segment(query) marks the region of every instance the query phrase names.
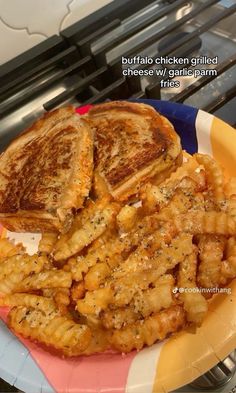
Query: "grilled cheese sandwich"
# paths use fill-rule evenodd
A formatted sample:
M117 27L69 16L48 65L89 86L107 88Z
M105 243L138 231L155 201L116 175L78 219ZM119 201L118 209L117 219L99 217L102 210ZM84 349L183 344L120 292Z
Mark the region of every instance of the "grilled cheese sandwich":
M93 134L91 130L75 112L74 107L66 107L46 114L43 118L39 120L12 142L0 158L0 222L10 230L21 232L66 231L70 225L73 218L73 212L82 207L84 200L88 195L90 190L93 170Z
M137 192L143 183L155 177L155 182L158 183L158 176L161 181L182 162L182 151L179 137L176 133L171 123L165 118L156 112L155 109L148 105L121 101L114 101L94 106L89 112L87 117L88 123L94 131L96 148L95 153L95 171L105 182L108 190L116 200L125 200Z
M141 187L145 182L155 180L155 184L161 183L182 161L182 151L179 137L170 122L159 114L149 105L118 101L96 105L85 115L81 116L77 115L74 107L65 107L48 113L15 139L0 157L0 222L9 230L19 232L65 232L69 229L77 210L83 207L85 198L89 196L93 176L99 178L109 194L117 201L133 200Z

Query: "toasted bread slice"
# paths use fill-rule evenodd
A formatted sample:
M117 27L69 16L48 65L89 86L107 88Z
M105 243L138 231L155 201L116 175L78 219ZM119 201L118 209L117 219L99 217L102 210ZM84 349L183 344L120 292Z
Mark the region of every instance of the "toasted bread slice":
M46 114L29 128L14 140L0 158L0 222L7 228L13 231L29 232L56 231L63 231L68 228L73 217L73 211L82 207L85 197L89 195L93 169L93 134L91 130L75 112L74 107L66 107Z
M149 105L120 101L114 101L94 106L88 113L88 123L94 128L96 149L95 156L95 171L104 181L109 191L115 199L124 200L135 194L143 183L155 177L155 182L157 182L159 176L161 181L178 165L182 163L182 153L180 139L170 122L165 118L159 114Z

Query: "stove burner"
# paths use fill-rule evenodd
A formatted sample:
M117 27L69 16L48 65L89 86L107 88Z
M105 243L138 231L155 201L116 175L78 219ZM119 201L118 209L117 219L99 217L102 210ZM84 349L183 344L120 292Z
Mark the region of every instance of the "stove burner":
M191 33L182 31L181 32L173 33L162 39L160 41L158 44L158 53L162 53L163 51L168 50L168 47L172 47L170 46L174 43L189 35ZM202 40L200 37L196 37L190 41L184 52L182 50L181 55L187 57L190 55L193 55L193 53L198 52L201 48L202 44Z
M222 361L218 363L218 364L203 375L196 379L190 386L196 389L214 391L216 389L221 387L228 383L234 375L236 371L236 349L227 357Z
M233 39L236 30L233 15L236 10L236 4L228 7L223 6L221 0L193 0L189 2L185 0L167 0L163 1L145 0L121 0L114 1L78 22L43 42L0 67L0 116L1 120L0 141L0 151L9 143L11 139L28 126L44 112L69 103L76 105L94 104L109 99L147 98L168 100L185 103L216 114L228 123L235 124L235 113L234 109L236 89L235 83L236 65L235 43ZM184 57L218 56L217 74L203 76L196 79L190 76L178 77L180 83L179 87L169 88L160 87L160 75L155 73L154 77L124 76L120 58L138 55L148 56L152 58L169 56ZM171 80L177 77L168 75L163 77ZM197 65L198 69L206 69L206 65ZM151 68L147 63L144 68Z

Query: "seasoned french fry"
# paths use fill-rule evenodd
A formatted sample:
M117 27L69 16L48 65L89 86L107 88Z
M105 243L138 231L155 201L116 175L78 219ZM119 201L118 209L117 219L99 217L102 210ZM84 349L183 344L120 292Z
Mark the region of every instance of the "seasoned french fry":
M230 237L227 242L225 251L226 253L226 258L229 258L233 256L236 256L236 238L234 237Z
M221 268L223 255L225 244L225 238L221 236L213 235L200 235L198 246L199 250L199 256L200 262L198 270L198 282L201 287L210 288L218 287L220 283L221 275Z
M68 239L66 243L61 244L59 248L56 244L54 255L55 260L62 260L68 258L81 251L84 247L89 245L92 241L96 239L103 233L104 233L110 223L113 221L115 213L117 213L118 208L117 204L113 203L103 209L98 209L94 216L90 220L86 221L83 227L74 232L72 236Z
M112 292L111 288L107 286L108 287L98 289L94 291L88 292L86 292L86 294L84 298L77 301L77 310L82 314L93 314L97 315L101 312L99 311L106 309L109 303L111 302L112 298Z
M225 185L224 184L224 188L225 196L226 194L227 198L229 198L234 195L236 196L236 177L232 177L232 179L231 177Z
M126 237L126 233L119 236L113 233L110 237L103 238L103 235L99 237L96 241L98 245L96 248L92 247L85 256L80 256L76 258L71 258L63 268L67 271L71 271L73 280L77 281L81 281L83 277L89 270L91 268L101 262L106 264L111 269L110 271L120 264L123 260L134 248L138 246L143 238L149 234L151 234L161 226L155 214L152 216L145 217L141 222L138 222L136 227ZM174 230L170 228L171 237L174 236ZM96 274L96 267L94 267L93 274ZM103 279L100 274L100 285Z
M192 198L192 206L190 210L191 211L200 211L204 212L205 210L205 201L204 197L202 193L196 193Z
M54 250L63 248L64 246L73 235L78 230L83 228L86 222L90 220L96 213L98 208L101 209L106 207L109 203L111 199L111 196L107 196L98 201L95 201L90 198L86 200L85 206L76 216L75 214L74 220L68 232L60 234L56 243L54 246ZM55 262L59 267L63 267L67 261L59 260ZM109 227L100 238L106 236L106 233L110 233L110 229ZM96 242L96 238L91 245L93 249Z
M222 168L220 166L213 158L205 154L200 154L198 153L194 155L194 157L198 163L203 165L205 169L206 173L206 177L209 189L211 189L213 193L214 199L218 207L220 208L224 207L225 203L225 198L223 186L224 186L224 181Z
M226 210L231 217L235 220L236 220L236 195L232 195L228 200L227 202L227 206Z
M111 270L108 264L104 262L100 263L96 263L93 267L90 268L89 272L85 275L84 280L85 288L90 291L94 290L99 288L101 284L105 281L106 277L110 275Z
M107 330L100 328L94 328L90 331L92 332L92 337L88 346L83 352L82 354L85 355L90 355L96 353L100 353L110 349L110 340L111 332Z
M176 332L179 329L184 327L185 323L185 312L181 306L176 305L151 316L145 320L139 321L129 326L119 330L115 330L110 340L111 346L115 349L123 353L127 353L134 349L142 349L145 344L149 346L158 340L162 340L170 333Z
M2 280L8 277L12 274L22 273L23 275L27 275L33 272L33 273L37 273L41 271L44 267L47 262L47 258L42 256L38 257L37 255L32 255L32 256L25 254L21 254L23 255L15 255L4 260L0 265L0 280Z
M196 250L193 249L193 253L189 255L179 264L178 280L178 284L179 288L183 288L186 290L180 294L180 298L183 302L184 308L187 314L187 321L193 322L197 325L200 325L207 312L208 308L207 302L201 293L197 292L192 292L188 290L193 289L197 289L196 279L197 265L197 259Z
M205 189L205 174L202 167L198 164L196 160L191 157L188 161L183 163L182 166L178 167L176 171L172 173L170 177L163 182L158 186L147 184L143 189L141 193L141 198L143 206L146 212L150 214L156 211L159 211L163 207L168 204L170 200L173 196L176 188L179 187L181 188L181 183L183 179L187 177L194 181L196 191L201 191Z
M22 282L22 281L26 275L26 274L18 272L19 273L12 273L9 275L5 276L5 278L1 279L0 280L0 296L13 293L18 284Z
M208 212L198 211L195 211L184 214L180 214L175 217L172 217L173 223L179 232L186 232L190 233L194 235L206 233L207 234L212 234L229 236L236 235L236 222L231 216L226 213L222 212L214 212L216 211Z
M167 228L163 227L162 231L154 233L145 239L143 241L139 247L128 257L126 261L121 264L112 275L113 278L120 278L124 277L125 279L129 278L130 273L136 273L143 272L147 270L156 269L159 273L160 276L168 270L173 268L181 261L183 257L192 252L192 237L189 235L183 234L178 237L176 237L172 241L168 226Z
M85 203L85 207L81 210L75 216L72 224L68 232L59 235L56 244L56 248L59 248L63 246L63 244L67 242L73 235L78 229L82 228L86 221L87 221L94 215L95 215L97 208L97 203L91 199L89 198L88 198ZM108 202L108 199L102 201L105 203L103 204L103 208Z
M222 266L221 273L222 273L221 278L221 284L225 285L226 284L230 281L236 277L236 256L232 256L222 262Z
M191 236L183 234L179 238L174 239L172 243L158 250L154 259L143 260L141 264L138 261L136 256L132 262L131 255L125 263L125 269L120 271L114 272L113 279L109 284L112 288L114 293L112 303L118 307L121 307L127 304L129 304L139 290L146 290L150 284L155 282L161 275L165 274L168 270L172 269L176 266L188 255L192 253L192 241ZM127 262L130 261L130 268Z
M47 298L53 298L55 289L53 288L43 288L41 291L42 295Z
M174 191L171 188L165 187L156 186L149 183L142 189L142 191L140 197L141 197L142 203L143 208L147 214L151 214L160 210L160 208L168 204L169 201L173 195Z
M226 210L229 214L231 216L236 220L236 177L229 179L224 188L227 199L226 208Z
M25 249L21 243L15 245L13 242L6 238L1 238L0 241L0 262L6 258L9 257L19 254L23 254L25 250Z
M196 160L191 156L184 160L184 161L181 166L179 166L176 170L172 172L170 176L163 181L159 186L160 187L168 187L168 189L175 189L177 185L184 177L188 176L192 176L195 170L199 168L199 166Z
M16 292L28 292L34 290L38 290L44 288L70 288L72 283L71 272L65 272L61 270L54 269L54 270L43 271L39 273L33 274L25 278L19 283L15 289Z
M195 194L200 193L206 189L205 174L205 172L201 169L199 169L194 176L187 176L183 177L177 185L175 190L181 190L184 194L185 196L189 197L190 201L193 201Z
M146 317L153 313L156 313L162 309L170 307L174 302L172 295L172 291L175 281L173 275L167 274L160 277L157 281L153 283L154 288L148 289L145 291L139 291L133 300L132 304L134 304L134 308L136 312L141 313L142 317Z
M183 192L179 190L177 190L177 191L168 205L162 209L161 210L158 216L159 219L163 219L166 221L171 220L174 215L187 212L192 206L191 202L189 197L185 196Z
M36 340L48 346L52 346L63 353L66 356L78 356L84 351L85 351L89 344L91 339L91 332L88 326L77 324L72 320L66 317L60 316L57 312L53 312L47 315L43 314L41 311L30 308L20 306L12 309L8 316L8 323L10 328L15 332L20 334L26 338Z
M168 205L163 207L160 212L158 216L161 220L162 216L164 220L171 220L173 216L180 214L185 213L191 210L204 211L205 209L205 204L203 195L198 191L198 185L194 180L189 177L184 177L180 182L177 187L172 199L170 201Z
M236 276L236 178L232 178L225 184L221 167L209 156L197 154L193 157L184 151L184 161L173 164L180 166L172 172L168 171L160 178L153 177L148 184L142 186L135 197L140 197L138 208L131 205L132 201L114 202L103 180L95 171L92 189L83 209L78 211L68 232L63 234L43 233L39 246L39 255L30 256L25 253L22 245L15 245L7 239L0 239L0 306L13 307L9 315L9 326L17 333L55 348L66 356L89 355L110 349L126 352L149 345L190 324L200 325L208 310L208 298L205 290L229 284ZM172 291L175 284L180 290Z
M67 265L64 266L64 270L71 271L73 280L78 281L83 280L83 276L94 266L97 266L98 263L106 261L107 265L111 267L117 265L122 258L121 253L124 248L123 242L122 244L117 237L112 235L109 239L103 239L103 235L96 240L99 242L99 247L91 248L85 256L79 256L76 258L72 258L68 261Z
M40 240L38 248L38 251L47 255L51 253L53 249L53 248L57 241L58 235L57 233L42 233L42 237Z
M109 191L107 186L103 178L99 175L97 171L95 169L94 173L93 184L92 192L93 191L95 198L97 198L99 200L109 195Z
M232 237L228 239L226 250L226 259L222 262L221 269L221 282L224 286L230 279L232 279L236 277L236 238Z
M117 216L117 222L119 227L122 232L127 232L131 231L138 219L138 209L133 206L125 205L120 211Z
M163 275L153 284L154 288L148 289L144 291L138 291L129 306L125 307L118 308L113 310L106 310L102 313L101 318L103 325L108 329L114 328L119 329L127 325L135 322L139 319L146 317L153 313L156 313L162 309L170 307L174 302L172 291L174 283L174 276L170 275Z
M14 294L8 295L2 298L0 296L0 306L7 306L11 307L20 306L24 306L28 308L33 308L41 311L47 314L57 310L55 309L57 308L55 303L52 299L32 294L23 293L23 294L16 293Z
M141 315L137 312L135 311L134 306L129 305L129 306L117 308L115 309L107 309L101 313L100 317L103 325L106 329L121 329L121 328L134 323L138 320L141 319Z
M85 288L84 281L80 281L82 282L75 282L72 284L71 291L71 298L74 303L77 303L78 300L84 297L86 291Z
M68 307L70 303L70 289L68 288L58 288L57 290L56 288L53 298L57 307L61 314L62 315L67 315L68 311Z

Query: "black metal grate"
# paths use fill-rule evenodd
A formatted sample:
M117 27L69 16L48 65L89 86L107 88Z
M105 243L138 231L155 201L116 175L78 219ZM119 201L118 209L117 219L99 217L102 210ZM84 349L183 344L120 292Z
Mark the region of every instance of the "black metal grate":
M76 100L81 104L95 103L108 99L143 98L161 98L161 92L158 78L154 83L150 83L144 88L139 77L123 77L120 57L107 61L107 53L115 48L126 40L170 14L189 2L184 0L168 1L163 2L163 7L156 7L154 0L119 0L115 1L61 32L61 36L54 36L0 67L0 117L4 118L48 90L66 82L64 90L57 90L51 99L45 98L41 106L46 110L50 110L71 100ZM173 55L178 57L183 56L190 51L194 42L198 37L220 21L228 17L236 11L236 4L219 12L199 27L157 52L157 56ZM176 34L183 25L214 5L220 0L207 0L198 4L194 9L166 27L139 42L133 44L131 48L124 51L123 56L137 55L143 50L169 34ZM153 7L153 12L144 13L142 18L128 29L121 29L119 33L110 40L101 45L99 49L93 49L94 42L121 25L128 18L146 7ZM170 99L176 102L183 102L217 77L212 75L202 77ZM215 111L236 96L235 86L203 108L211 113ZM216 69L219 76L236 64L236 54L217 65Z
M227 91L227 92L223 94L215 100L203 108L206 112L213 113L224 105L236 96L236 86L235 86L231 88Z
M201 5L174 23L169 25L165 28L150 37L149 37L140 44L138 44L130 49L130 50L127 51L122 55L127 57L130 56L135 55L136 53L153 44L168 34L172 33L182 26L187 22L212 5L220 1L221 0L207 0ZM162 52L166 55L173 51L173 49ZM180 45L177 45L178 43L177 42L176 46L179 47L183 44L181 42ZM166 16L169 14L167 13L164 15ZM114 60L117 61L118 59ZM183 40L184 42L184 37Z
M24 85L20 82L17 86L14 86L13 95L15 90L21 88L25 89L28 84L29 88L22 94L19 95L16 100L12 100L7 97L11 98L9 89L2 92L3 96L5 92L5 99L0 104L0 116L7 114L17 107L29 101L39 94L42 90L43 91L48 88L55 83L64 78L68 75L76 73L79 75L84 76L84 70L88 67L92 60L91 57L88 56L80 60L76 61L71 65L66 62L66 58L62 58L61 56L55 56L57 59L54 58L54 72L50 72L46 77L44 81L44 75L40 74L38 78L27 79L23 81ZM59 69L58 65L58 60L63 60L64 62ZM45 62L41 67L44 68L45 66ZM46 66L47 66L49 62L46 62ZM68 52L68 50L65 51Z
M193 94L209 83L217 77L209 74L208 76L204 76L202 77L194 83L189 86L180 93L172 98L171 97L171 101L182 103ZM230 57L221 63L215 68L217 71L217 75L219 76L232 67L236 64L236 53L235 55Z

